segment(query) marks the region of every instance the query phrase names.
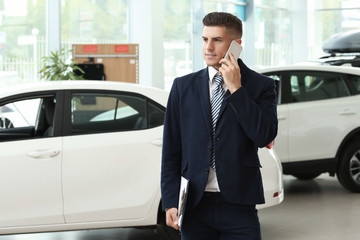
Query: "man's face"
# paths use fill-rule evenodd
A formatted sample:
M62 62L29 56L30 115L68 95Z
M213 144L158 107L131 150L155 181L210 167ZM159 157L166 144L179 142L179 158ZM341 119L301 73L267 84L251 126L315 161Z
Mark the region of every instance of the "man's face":
M226 26L204 26L203 31L203 56L205 61L208 66L214 66L217 70L220 66L219 62L225 55L230 44L232 40L226 31Z

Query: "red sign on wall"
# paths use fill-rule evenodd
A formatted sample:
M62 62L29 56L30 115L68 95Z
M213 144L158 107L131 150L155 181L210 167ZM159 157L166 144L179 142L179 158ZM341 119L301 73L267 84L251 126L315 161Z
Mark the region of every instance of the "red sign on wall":
M98 51L98 46L96 45L83 45L83 52L87 52L87 53L91 52L93 53Z
M129 45L115 45L114 48L115 52L129 52Z

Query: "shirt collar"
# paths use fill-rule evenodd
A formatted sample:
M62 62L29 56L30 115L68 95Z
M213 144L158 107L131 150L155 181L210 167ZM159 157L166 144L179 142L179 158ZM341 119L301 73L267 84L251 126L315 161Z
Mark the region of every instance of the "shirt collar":
M218 69L217 71L214 67L210 66L208 67L209 79L209 83L211 84L215 75L218 73Z

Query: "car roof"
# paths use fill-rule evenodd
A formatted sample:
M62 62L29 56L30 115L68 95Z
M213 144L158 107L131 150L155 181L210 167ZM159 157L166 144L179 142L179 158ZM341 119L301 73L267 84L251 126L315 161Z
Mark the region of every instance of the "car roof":
M14 95L23 94L31 92L55 91L58 90L94 90L117 91L121 91L126 92L137 93L145 96L165 106L167 101L168 95L168 91L157 88L147 86L143 86L138 84L132 83L128 83L109 81L89 81L83 80L73 81L70 80L66 81L46 81L31 83L21 84L13 86L7 87L2 87L0 90L0 99Z
M260 73L265 73L281 71L324 71L329 72L344 73L349 74L360 75L360 68L351 67L337 66L323 65L319 65L312 63L308 62L310 63L299 63L291 65L283 66L273 67L258 69L259 74Z

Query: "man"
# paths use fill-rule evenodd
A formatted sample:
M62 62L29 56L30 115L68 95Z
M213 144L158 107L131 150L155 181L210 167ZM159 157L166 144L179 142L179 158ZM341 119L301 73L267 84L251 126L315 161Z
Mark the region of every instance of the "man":
M189 180L188 196L181 233L183 240L242 239L261 239L260 226L255 205L264 203L264 198L259 159L257 153L258 147L264 147L274 139L277 133L276 93L273 80L250 70L240 59L236 60L231 53L229 58L223 59L232 40L241 44L242 30L242 21L231 14L219 12L214 12L205 16L203 20L203 57L208 67L197 72L175 79L169 96L165 119L164 130L161 184L163 207L166 211L166 217L167 225L177 229L177 212L180 180L182 175ZM220 102L220 106L216 104L216 100Z

